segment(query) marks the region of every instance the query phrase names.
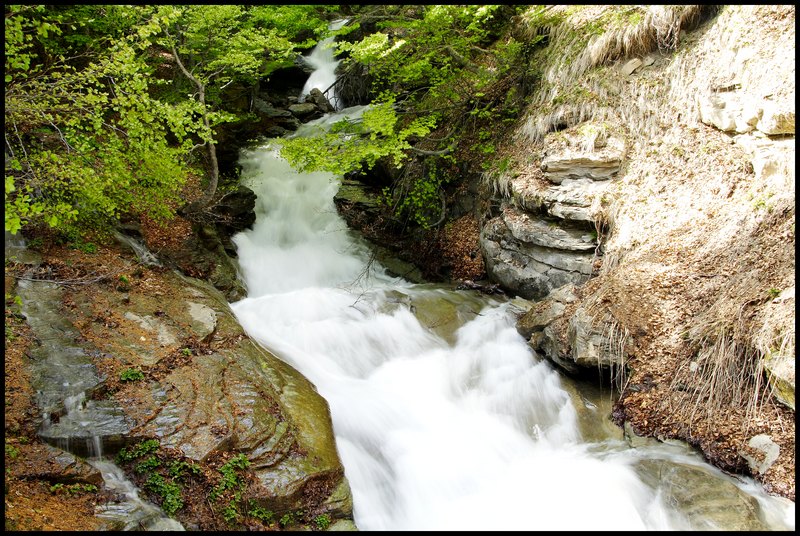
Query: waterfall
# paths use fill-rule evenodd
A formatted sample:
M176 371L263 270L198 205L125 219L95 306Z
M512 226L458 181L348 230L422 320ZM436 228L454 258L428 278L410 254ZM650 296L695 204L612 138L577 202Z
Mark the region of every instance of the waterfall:
M86 350L75 342L79 335L72 324L60 314L62 291L59 286L48 281L19 280L17 290L22 302L21 309L38 342L31 349L31 382L36 391L36 404L42 412L42 420L37 434L43 441L84 459L100 472L107 489L116 492L115 498L108 503L96 505L96 515L126 530L185 530L179 522L170 518L157 506L139 497L137 488L124 475L120 468L104 457L103 448L113 442L119 443L120 439L130 432L130 425L121 406L112 399L96 400L87 395L101 383L101 379ZM9 245L7 236L6 249L8 254Z
M665 467L704 478L720 496L742 493L742 501L752 500L764 509L752 523L774 529L794 529L794 503L787 505L710 467L693 451L665 444L634 448L614 435L585 440L575 401L557 370L534 354L516 330L512 302L432 285L417 285L389 275L369 256L370 250L361 237L349 230L332 203L340 178L327 173L300 173L291 168L270 143L241 153L242 181L258 194L255 226L234 237L249 296L230 305L247 333L310 379L329 403L337 445L353 495L355 524L362 530L685 530L736 528L739 521L709 520L671 499L692 490L658 480ZM362 106L337 112L314 122L317 126L360 114ZM659 473L649 479L645 460L657 465ZM442 327L443 318L454 318L450 332Z
M320 42L305 59L306 63L315 69L305 83L298 100L302 102L312 89L316 88L324 93L328 91L326 96L335 110L341 110L341 104L335 89L331 87L336 80L335 71L340 61L335 58L334 37L328 37ZM346 24L347 19L334 21L329 28L333 31L338 30Z

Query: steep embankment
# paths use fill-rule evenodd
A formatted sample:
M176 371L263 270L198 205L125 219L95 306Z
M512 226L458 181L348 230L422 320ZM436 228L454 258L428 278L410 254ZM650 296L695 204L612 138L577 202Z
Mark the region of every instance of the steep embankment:
M301 526L352 528L352 499L334 441L328 405L306 378L249 339L237 322L221 292L201 280L186 277L174 270L138 263L132 253L112 244L89 253L58 247L45 248L40 259L11 258L6 266L6 293L20 298L6 310L20 320L7 327L6 342L12 361L6 363L7 410L6 415L6 528L67 530L77 528L112 530L119 527L95 517L95 505L115 504L118 499L106 492L101 475L80 458L92 450L92 436L99 437L107 457L126 449L128 456L117 460L148 497L189 529L216 530ZM77 458L41 442L72 450ZM100 495L80 493L88 484ZM73 401L87 399L77 408ZM76 510L62 515L64 508Z
M623 391L614 416L641 435L688 440L720 468L754 475L770 492L794 499L795 444L794 403L794 15L794 6L726 6L720 10L698 6L588 6L556 6L544 11L529 11L519 32L548 35L548 42L533 59L540 67L540 80L514 138L497 157L513 160L506 172L485 175L502 204L500 213L483 219L481 244L489 275L508 289L538 300L565 284L569 285L533 307L520 321L520 332L531 338L531 346L568 370L601 365L615 369Z

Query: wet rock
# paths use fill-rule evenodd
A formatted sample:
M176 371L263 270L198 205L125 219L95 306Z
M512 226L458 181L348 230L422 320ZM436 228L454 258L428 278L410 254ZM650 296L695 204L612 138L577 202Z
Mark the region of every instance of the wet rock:
M30 369L31 384L36 393L36 403L41 413L37 418L38 434L43 441L82 456L96 455L103 445L110 451L122 445L124 435L130 431L131 426L119 404L112 400L87 400L87 394L98 388L104 380L92 362L92 354L98 350L87 342L78 342L80 334L69 320L59 312L64 291L60 286L44 281L20 280L17 289L28 324L39 343L30 349L31 364Z
M358 529L354 522L350 520L343 519L335 522L329 526L328 531L357 531Z
M760 508L758 501L753 497L748 495L731 482L715 477L706 468L665 460L654 459L639 461L634 467L643 480L659 490L664 501L675 506L686 518L694 530L729 530L758 531L767 529L759 514Z
M356 210L370 215L375 216L379 213L381 208L378 199L378 192L376 188L365 184L360 181L352 179L342 179L338 190L334 197L334 203L339 207Z
M299 119L305 119L314 114L320 112L316 104L307 102L305 103L301 103L290 105L288 108L289 111Z
M256 221L255 206L257 197L253 190L242 185L239 185L236 190L226 193L212 208L212 212L219 217L220 221L217 225L218 229L228 238L234 234L251 228Z
M162 321L156 317L151 315L141 316L129 311L124 313L124 317L136 323L144 330L153 334L157 339L160 345L165 346L169 346L176 345L178 341L170 328Z
M518 321L516 327L518 332L528 341L534 333L543 331L545 327L556 319L561 317L565 309L565 305L553 300L543 300L538 302L524 315Z
M192 321L191 328L194 332L198 340L204 341L211 336L216 328L216 314L212 309L204 305L193 302L188 302L187 304Z
M49 445L34 444L20 449L20 455L14 466L14 476L20 479L45 480L52 483L73 484L91 484L99 487L104 482L101 472L74 455Z
M570 319L567 335L572 352L571 358L578 366L595 368L602 367L608 367L622 364L622 357L611 339L613 335L613 325L607 316L598 322L583 308L578 308Z
M307 103L309 101L317 105L318 108L325 113L335 112L334 108L331 104L326 96L317 88L312 88L306 98Z
M282 118L288 118L293 117L291 112L285 109L279 109L274 107L269 103L256 97L253 101L253 107L255 111L271 119Z
M485 303L484 299L471 293L454 294L443 290L432 290L428 293L415 293L414 298L408 297L406 301L410 309L421 323L437 335L441 337L450 344L454 344L456 340L455 334L458 328L468 321L474 319L480 311Z
M524 335L530 333L529 343L533 349L540 353L569 373L577 373L583 370L607 370L612 371L623 364L630 340L625 334L619 331L617 326L610 314L602 314L596 317L580 307L567 319L563 317L562 300L568 296L567 289L562 289L567 293L558 299L548 298L533 308L518 321L517 329Z
M205 318L204 329L210 329L212 316L216 319L213 341L228 341L168 371L164 377L152 385L152 396L140 398L128 407L129 415L137 424L136 435L159 438L162 446L177 448L190 459L205 460L224 452L245 453L265 491L255 499L261 505L274 511L300 509L310 489L323 491L324 499L334 501L347 517L349 490L333 437L328 405L309 381L294 369L246 337L221 293L203 282L178 276L170 293L170 303L164 303L166 316L181 324L189 325L200 316ZM331 498L337 489L340 496Z

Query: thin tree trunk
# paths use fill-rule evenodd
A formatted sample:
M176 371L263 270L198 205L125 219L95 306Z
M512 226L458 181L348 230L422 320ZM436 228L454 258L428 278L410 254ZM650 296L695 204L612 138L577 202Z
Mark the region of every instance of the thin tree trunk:
M202 209L208 206L213 199L218 186L219 174L219 170L215 144L211 141L205 142L210 162L209 179L208 184L201 199L191 204L194 209ZM195 85L198 91L198 99L203 108L203 119L206 130L211 131L205 100L205 85L190 73L183 64L179 56L175 46L173 43L172 51L178 65L183 74Z

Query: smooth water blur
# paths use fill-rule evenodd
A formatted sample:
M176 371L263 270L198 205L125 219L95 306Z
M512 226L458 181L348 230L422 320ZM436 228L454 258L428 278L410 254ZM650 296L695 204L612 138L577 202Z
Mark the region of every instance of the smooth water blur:
M416 285L387 275L377 262L369 263L369 247L339 218L332 201L339 179L327 173L298 174L268 145L242 154L243 182L258 194L257 221L253 229L234 236L249 296L231 306L248 333L311 379L330 406L337 443L353 493L356 524L363 530L497 529L502 530L586 530L691 529L697 526L683 512L664 503L659 486L645 483L635 468L641 456L655 455L611 438L593 442L582 441L574 401L564 388L560 375L546 362L538 359L515 329L510 304L468 291L436 290L455 304L470 299L484 305L448 339L420 321L413 299L431 298L431 285ZM772 527L783 528L786 507L777 507ZM363 110L354 108L325 118L321 124ZM754 488L753 494L771 500Z
M329 91L325 95L335 110L341 110L342 108L340 101L336 93L335 88L331 89L337 77L335 73L336 68L340 62L335 57L334 38L330 37L320 42L305 59L308 64L314 68L314 70L305 84L300 94L301 103L312 89L316 88L323 92ZM347 20L339 20L333 22L330 26L330 30L337 30L346 24Z
M573 528L646 528L655 498L622 460L604 461L588 455L580 444L576 413L557 373L544 362L538 362L513 326L513 315L499 302L486 300L488 307L456 332L453 346L419 322L409 307L390 303L386 291L397 289L413 297L414 285L385 275L377 262L368 267L369 249L345 226L331 202L339 182L328 173L298 174L267 147L243 155L243 174L259 196L258 219L253 229L235 236L241 265L250 295L232 306L247 332L304 373L330 403L337 441L354 496L357 525L363 529L556 528L571 524ZM598 515L568 516L576 501Z
M138 490L125 476L121 469L109 460L93 459L87 461L103 475L106 488L115 494L116 500L96 506L96 516L107 521L114 527L119 530L174 531L185 531L184 527L177 521L164 515L162 510L153 504L143 500L139 497Z
M249 297L230 305L248 333L311 380L330 406L337 445L353 494L355 522L361 530L688 530L794 529L794 502L768 496L748 479L735 480L703 462L689 447L660 444L632 448L596 409L606 402L579 389L533 353L516 330L512 302L432 285L416 285L387 275L361 237L348 229L332 202L340 179L328 173L298 173L280 157L276 147L269 145L242 153L242 182L258 194L255 227L234 237ZM336 63L327 41L320 44L307 59L317 67L303 90L303 96L316 86L323 90L334 82ZM358 120L365 107L353 107L303 125L295 135L300 137L345 118ZM691 493L701 488L709 500Z

